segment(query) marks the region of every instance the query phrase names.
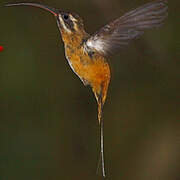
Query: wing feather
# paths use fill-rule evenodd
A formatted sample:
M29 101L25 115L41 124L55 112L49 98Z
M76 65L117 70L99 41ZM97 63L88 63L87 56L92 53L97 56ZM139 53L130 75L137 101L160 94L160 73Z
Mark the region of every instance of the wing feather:
M150 29L158 27L162 25L164 21L168 14L167 0L158 0L151 2L144 5L138 8L127 13L121 17L108 24L103 27L89 38L86 42L86 44L87 48L93 51L97 51L107 56L118 51L120 49L128 45L131 40L137 38L143 34L146 29Z

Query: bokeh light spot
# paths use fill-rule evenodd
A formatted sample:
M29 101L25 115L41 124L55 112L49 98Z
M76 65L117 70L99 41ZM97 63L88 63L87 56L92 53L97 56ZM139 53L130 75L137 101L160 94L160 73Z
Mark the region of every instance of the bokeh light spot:
M3 46L0 46L0 52L4 50Z

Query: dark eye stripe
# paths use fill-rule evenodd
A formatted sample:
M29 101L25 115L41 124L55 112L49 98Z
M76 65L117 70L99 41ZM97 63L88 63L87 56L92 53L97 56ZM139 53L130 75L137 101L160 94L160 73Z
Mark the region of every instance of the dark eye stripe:
M71 30L71 31L75 31L74 27L74 23L73 22L68 15L68 19L64 20L64 22L67 28ZM66 16L67 16L67 15L66 14ZM65 18L65 17L64 16L64 18Z

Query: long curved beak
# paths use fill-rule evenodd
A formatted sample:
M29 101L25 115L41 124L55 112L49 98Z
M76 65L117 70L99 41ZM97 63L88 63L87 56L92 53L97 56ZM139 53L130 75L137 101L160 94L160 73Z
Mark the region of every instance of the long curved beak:
M51 13L55 16L57 16L59 12L57 9L49 7L45 5L34 3L12 3L14 4L9 4L5 5L6 7L15 6L31 6L40 8L50 12Z

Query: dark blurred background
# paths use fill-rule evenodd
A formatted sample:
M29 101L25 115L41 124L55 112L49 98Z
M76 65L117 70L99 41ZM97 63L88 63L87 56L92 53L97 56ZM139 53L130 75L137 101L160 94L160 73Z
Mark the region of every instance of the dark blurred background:
M4 47L4 51L0 53L0 180L73 180L83 180L102 179L100 171L97 177L96 172L99 150L99 127L97 119L97 105L90 88L85 87L71 70L65 58L63 44L54 17L47 12L36 8L28 7L14 7L8 8L0 7L0 45ZM112 77L104 110L105 152L107 179L114 180L180 180L180 40L179 36L180 30L180 14L179 10L180 4L179 0L169 0L169 15L164 26L156 30L151 30L145 33L140 39L135 41L127 48L109 60L112 72ZM65 10L76 12L83 17L86 30L92 33L111 20L120 16L126 12L150 1L150 0L60 0L43 0L38 2ZM1 0L1 4L19 2L18 0Z

